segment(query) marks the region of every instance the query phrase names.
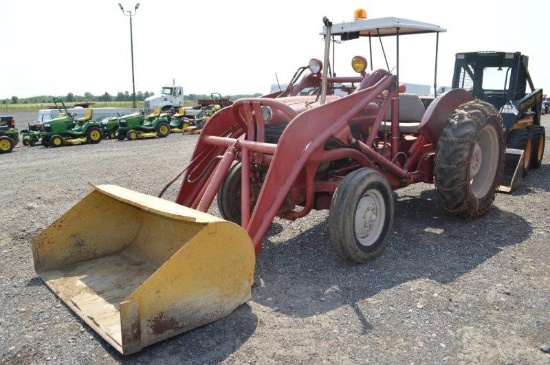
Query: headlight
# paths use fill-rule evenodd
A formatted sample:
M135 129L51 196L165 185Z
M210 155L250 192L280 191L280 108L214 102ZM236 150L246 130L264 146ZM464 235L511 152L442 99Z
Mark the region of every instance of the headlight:
M322 63L320 60L316 59L311 59L308 66L311 73L316 74L320 73L322 69Z
M351 64L354 71L361 74L366 70L367 66L367 61L364 57L360 56L356 56L352 58L352 60Z
M264 121L264 123L268 123L272 120L273 114L271 107L267 106L262 106L261 109L262 113L262 117Z

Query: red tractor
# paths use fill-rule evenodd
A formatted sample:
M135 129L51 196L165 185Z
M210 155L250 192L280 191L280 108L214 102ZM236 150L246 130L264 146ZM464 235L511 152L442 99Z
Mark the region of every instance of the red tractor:
M437 51L438 35L446 30L435 25L397 18L365 19L360 10L352 22L333 24L325 18L322 34L325 38L324 60L312 59L306 67L300 67L285 90L262 97L240 99L214 113L202 129L189 165L182 171L183 181L175 203L112 185L96 186L91 193L33 240L34 268L52 290L107 341L123 354L133 353L148 345L224 317L250 298L256 256L260 253L264 236L275 216L291 220L305 217L313 209L329 209L329 237L337 253L350 262L363 263L381 254L386 247L394 219L394 191L415 183L433 183L443 210L451 216L467 218L479 216L488 211L495 197L505 162L505 132L501 115L491 103L475 98L468 90L457 88L424 100L400 87L398 56L395 75L390 70L385 51L386 69L367 69L366 59L360 56L352 57L353 76L337 76L330 73L329 56L332 42L395 36L397 56L401 37L424 33L435 33ZM216 198L219 211L225 220L206 214Z
M352 22L333 24L325 18L323 31L325 42L324 62L313 58L307 67L301 67L285 90L259 98L241 99L215 114L203 129L177 198L177 203L206 212L216 197L222 218L241 224L252 239L257 255L260 251L263 237L275 216L292 220L306 216L313 209L329 209L329 235L336 252L343 258L352 262L365 262L384 252L393 222L394 212L394 190L419 182L434 183L440 203L448 214L459 217L476 217L486 212L494 200L503 166L505 148L502 118L492 104L476 99L465 89L454 89L423 103L418 95L401 92L398 66L395 74L383 69L366 71L367 61L358 55L351 61L357 76L334 76L329 74L328 62L332 40L337 37L344 41L366 37L404 36L412 34L445 32L440 26L395 18L370 19L358 18Z

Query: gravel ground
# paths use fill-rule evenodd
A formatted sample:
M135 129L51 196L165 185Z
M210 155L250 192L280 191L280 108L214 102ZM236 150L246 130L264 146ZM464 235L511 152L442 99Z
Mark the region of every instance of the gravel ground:
M132 356L122 356L85 324L48 289L34 271L30 240L91 191L88 183L112 183L155 196L188 160L198 136L171 135L167 138L129 142L105 140L98 144L59 148L21 147L0 157L2 164L0 255L0 364L143 363L175 364L314 363L353 364L550 364L550 217L550 156L548 151L541 169L531 172L521 187L512 194L499 194L487 215L474 220L455 220L442 215L432 185L418 184L398 191L395 222L388 249L377 259L365 265L350 265L337 257L328 241L327 212L316 212L296 222L275 220L264 241L263 251L258 258L251 300L226 318L151 346ZM36 117L35 113L17 113L18 128L23 128ZM165 198L173 201L177 187L168 189ZM550 116L543 116L546 129L550 129Z

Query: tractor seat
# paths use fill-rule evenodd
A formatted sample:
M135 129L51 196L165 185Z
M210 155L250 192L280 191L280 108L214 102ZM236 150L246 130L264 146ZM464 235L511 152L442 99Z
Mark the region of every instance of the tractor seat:
M398 119L399 123L399 130L404 133L417 133L420 126L420 123L425 112L425 107L418 95L409 93L399 94L399 115ZM381 126L382 131L386 133L391 131L391 127L390 123L391 119L391 108L387 109L385 120Z
M82 118L78 118L77 121L79 123L84 123L91 120L93 115L93 109L89 108L87 108L83 117Z
M176 118L183 117L185 114L185 107L180 107L178 110L172 117Z
M152 119L158 117L161 113L161 109L160 107L156 107L153 111L153 112L147 115L147 119Z

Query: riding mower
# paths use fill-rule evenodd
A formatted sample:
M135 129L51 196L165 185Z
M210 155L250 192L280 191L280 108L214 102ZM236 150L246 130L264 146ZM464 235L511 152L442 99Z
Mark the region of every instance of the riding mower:
M11 152L16 145L19 141L19 132L17 128L15 128L15 121L13 116L0 116L0 154L5 153Z
M119 126L119 118L123 116L123 114L118 113L117 116L110 117L104 118L104 119L100 121L100 123L102 127L104 138L113 139L117 138L117 133Z
M189 131L192 124L192 119L188 118L185 113L187 107L180 107L177 112L171 115L170 122L170 133L185 133Z
M44 146L59 147L65 145L76 145L86 143L95 144L100 142L103 137L103 131L100 123L92 120L93 112L92 108L87 108L85 112L84 117L75 119L75 115L68 112L62 100L58 98L52 98L60 113L58 117L50 120L43 124L43 129L40 133L41 141Z
M36 145L41 143L41 133L43 130L41 123L33 123L35 124L28 123L28 128L21 130L21 137L23 145L32 147Z
M142 111L138 113L118 117L118 129L116 133L116 138L121 141L125 139L131 140L151 138L164 138L170 133L169 114L167 113L161 113L161 108L156 108L152 113L147 115Z

